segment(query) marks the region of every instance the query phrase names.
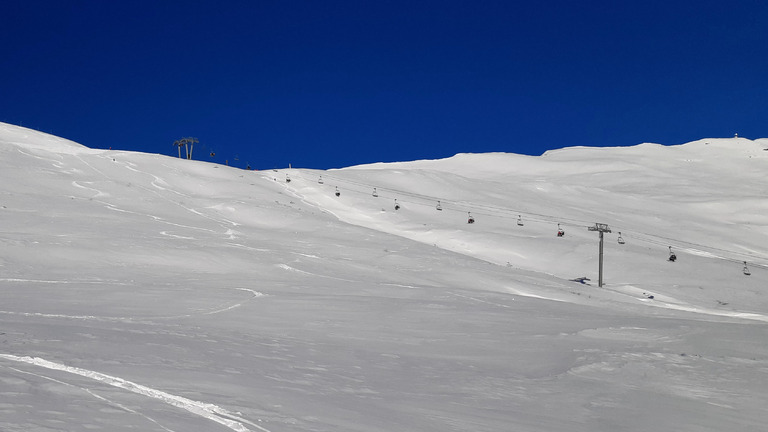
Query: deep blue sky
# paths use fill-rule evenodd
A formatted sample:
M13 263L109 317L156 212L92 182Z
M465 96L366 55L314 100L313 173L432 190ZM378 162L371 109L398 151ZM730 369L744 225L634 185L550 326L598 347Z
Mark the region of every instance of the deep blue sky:
M199 138L194 158L262 169L281 167L334 168L364 163L448 157L456 153L501 151L537 155L549 149L576 145L621 146L650 142L678 144L701 138L731 136L768 137L768 7L764 1L454 1L331 1L316 0L186 1L69 1L4 0L0 22L0 120L45 131L94 148L112 148L176 155L172 142L187 135Z

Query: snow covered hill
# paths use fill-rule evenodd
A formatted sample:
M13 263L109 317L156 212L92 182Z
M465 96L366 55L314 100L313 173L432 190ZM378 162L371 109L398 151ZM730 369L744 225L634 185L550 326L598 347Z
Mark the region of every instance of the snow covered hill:
M462 154L442 160L367 165L327 171L292 169L257 172L151 154L89 149L68 140L0 123L0 343L0 430L291 431L515 431L760 430L768 419L768 348L763 341L768 323L768 224L765 174L768 170L768 140L708 139L677 146L645 144L627 148L566 148L535 157L506 154ZM610 226L604 245L604 287L598 287L598 234L587 229L599 222ZM669 246L679 259L668 262Z

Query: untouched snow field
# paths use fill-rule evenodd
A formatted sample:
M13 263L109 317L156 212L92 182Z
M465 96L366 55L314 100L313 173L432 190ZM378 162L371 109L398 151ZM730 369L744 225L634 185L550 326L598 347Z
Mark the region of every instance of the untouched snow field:
M0 430L5 431L433 431L760 431L768 422L768 156L766 140L709 139L671 147L648 144L627 148L565 148L534 157L505 154L462 154L443 160L367 165L327 171L296 169L255 172L157 155L90 149L56 137L0 122ZM605 222L604 287L598 287L598 234L586 228ZM667 262L670 245L678 260Z

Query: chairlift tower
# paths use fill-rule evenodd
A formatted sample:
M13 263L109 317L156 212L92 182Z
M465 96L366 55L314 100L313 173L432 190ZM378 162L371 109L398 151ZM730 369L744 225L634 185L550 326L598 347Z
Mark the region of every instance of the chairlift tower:
M186 159L191 160L192 156L193 145L199 142L198 138L190 137L186 137L181 139L174 142L174 145L178 147L179 151L179 158L181 158L181 147L185 147L186 153Z
M604 233L606 232L610 233L611 231L607 224L596 223L595 226L587 228L590 231L595 231L599 232L599 273L598 286L601 287L603 286L603 255Z

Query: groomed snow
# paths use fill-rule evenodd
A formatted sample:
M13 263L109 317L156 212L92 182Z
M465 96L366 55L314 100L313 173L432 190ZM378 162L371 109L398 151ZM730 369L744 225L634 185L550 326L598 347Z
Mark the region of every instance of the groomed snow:
M763 338L768 328L768 204L765 181L768 164L768 140L707 139L676 146L650 144L612 148L567 147L536 157L507 154L461 154L442 160L366 165L327 171L296 169L255 172L158 155L93 149L39 132L0 123L0 431L362 431L692 431L763 430L768 418L768 349ZM587 227L606 223L604 287L598 287L598 235ZM667 261L670 245L679 259Z

